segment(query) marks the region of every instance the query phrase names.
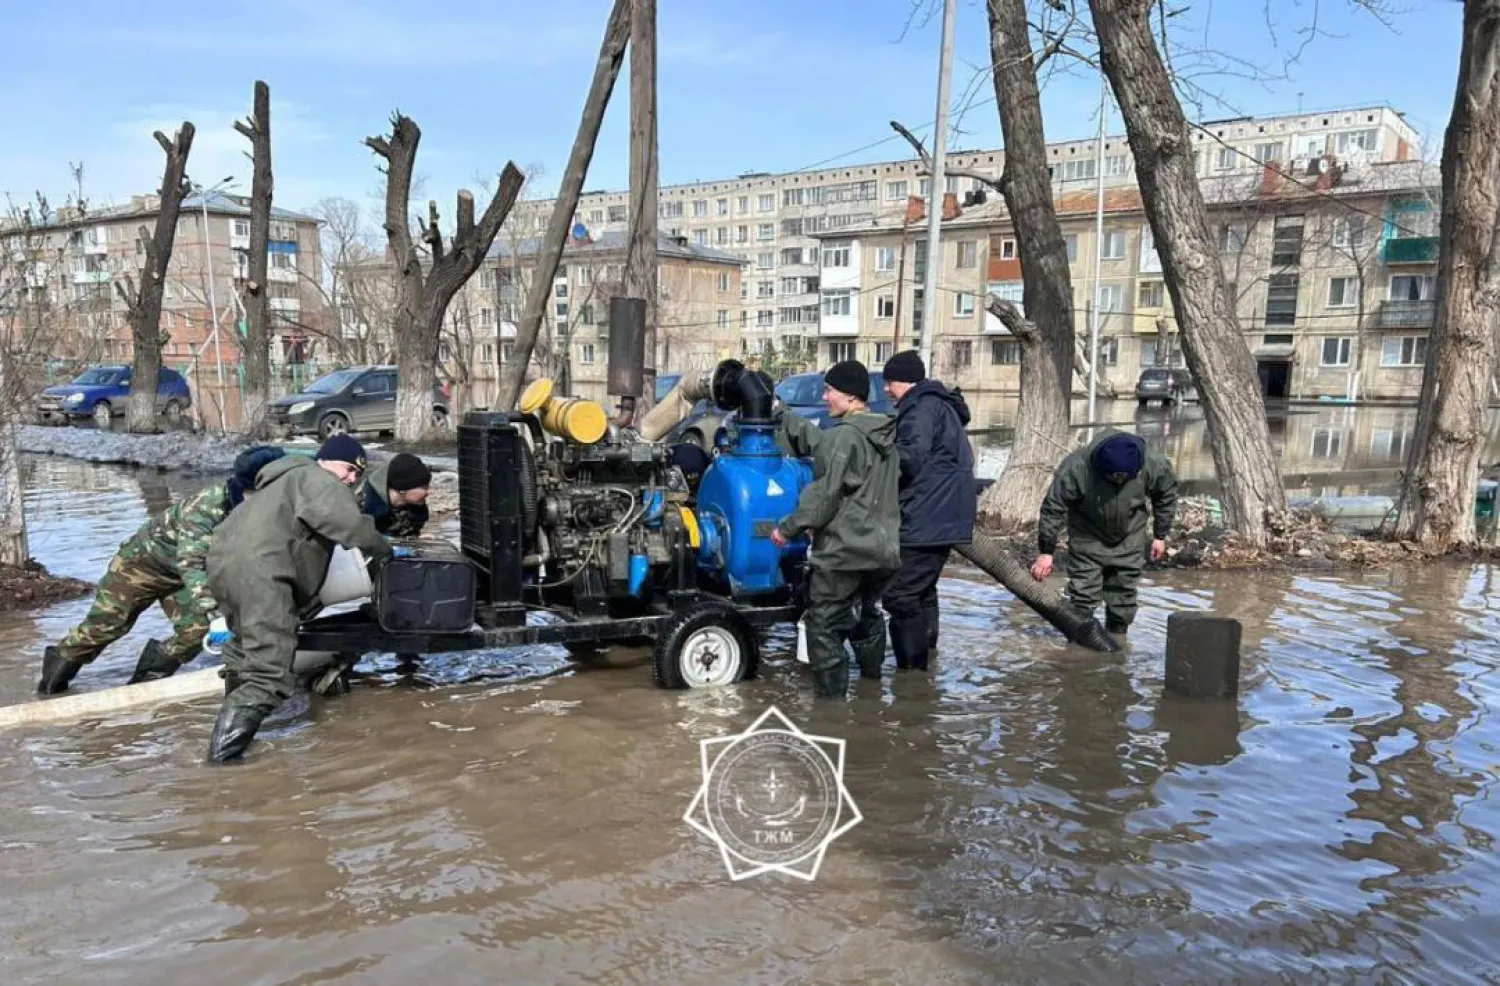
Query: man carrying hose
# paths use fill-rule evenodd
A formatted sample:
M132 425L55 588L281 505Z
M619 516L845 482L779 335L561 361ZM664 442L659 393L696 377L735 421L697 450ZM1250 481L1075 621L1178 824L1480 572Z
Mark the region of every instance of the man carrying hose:
M293 668L301 613L313 603L325 578L335 545L362 550L374 560L406 552L391 546L379 532L373 518L362 513L351 489L364 472L366 457L362 445L345 434L325 441L314 459L290 455L267 466L258 477L255 496L218 528L208 554L208 580L222 607L230 634L224 650L226 693L210 742L209 759L216 762L240 757L267 716L292 693L296 683Z
M1076 611L1090 618L1102 599L1106 615L1105 629L1114 634L1126 634L1137 612L1137 585L1145 559L1160 560L1165 554L1165 540L1172 528L1177 498L1177 481L1167 458L1149 450L1141 437L1107 428L1092 444L1070 453L1059 466L1041 509L1038 527L1038 556L1030 572L1039 581L1050 576L1057 539L1065 524L1068 535L1068 596Z
M878 603L901 563L900 542L899 461L895 446L896 423L890 416L868 412L869 375L858 361L839 362L826 371L824 398L837 425L826 431L797 414L783 411L778 439L789 454L814 458L814 481L802 489L797 508L772 531L771 539L779 548L806 531L813 537L805 627L809 658L818 697L844 697L848 691L849 671L845 639L853 646L862 677L879 679L885 656L886 634Z
M900 461L901 569L884 596L884 606L890 616L889 631L897 669L927 670L930 650L936 648L939 626L938 582L952 547L971 542L977 507L972 448L964 429L971 417L963 396L947 390L941 382L926 378L926 368L915 349L895 354L884 366L884 386L896 407L896 445Z
M152 638L143 649L129 684L169 677L199 654L204 637L218 616L218 605L207 581L206 558L213 532L252 490L260 469L284 454L280 448L258 445L238 455L230 479L210 486L151 518L120 546L99 585L93 605L84 620L57 645L45 648L39 694L62 693L84 665L91 662L109 645L129 633L142 612L157 602L174 625L174 636L164 645Z

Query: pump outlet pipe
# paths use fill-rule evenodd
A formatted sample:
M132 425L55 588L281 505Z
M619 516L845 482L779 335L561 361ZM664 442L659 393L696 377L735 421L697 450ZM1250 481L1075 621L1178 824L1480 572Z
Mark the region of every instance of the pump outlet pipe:
M1029 571L1011 556L1000 541L976 530L969 545L957 547L957 552L991 576L1065 635L1071 642L1098 652L1111 653L1120 651L1120 646L1096 618L1079 615L1062 595L1032 577Z

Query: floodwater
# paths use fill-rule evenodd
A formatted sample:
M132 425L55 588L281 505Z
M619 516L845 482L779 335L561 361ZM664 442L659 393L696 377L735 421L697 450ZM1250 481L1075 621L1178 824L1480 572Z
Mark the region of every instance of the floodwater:
M658 691L643 665L570 670L560 648L439 659L429 688L395 674L388 658L372 660L373 679L346 698L291 703L240 766L203 765L215 700L0 735L0 981L7 983L916 983L1499 982L1500 808L1492 794L1500 758L1500 726L1492 716L1500 654L1500 588L1493 568L1455 565L1338 577L1180 573L1146 578L1143 611L1123 655L1099 655L1072 649L997 586L955 570L943 583L944 635L936 672L862 684L849 704L814 703L787 633L771 637L759 680L715 691ZM772 704L805 730L847 739L846 785L865 820L832 845L813 883L772 875L732 883L716 850L681 821L698 784L698 741L742 730ZM94 578L155 497L182 495L193 483L59 460L34 460L28 497L36 555L59 572ZM1244 667L1238 703L1168 701L1161 696L1165 617L1178 609L1211 609L1244 621ZM0 702L26 701L42 647L88 607L84 600L0 625ZM150 613L132 638L77 680L88 689L123 681L145 636L166 626Z

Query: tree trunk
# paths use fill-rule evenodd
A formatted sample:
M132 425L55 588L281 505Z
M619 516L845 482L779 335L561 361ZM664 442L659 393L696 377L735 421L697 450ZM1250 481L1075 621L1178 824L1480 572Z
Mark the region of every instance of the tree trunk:
M267 322L268 241L273 192L271 151L269 89L264 81L256 81L254 89L253 115L248 122L236 122L235 129L251 141L253 170L252 179L248 279L241 294L246 320L246 337L242 343L244 379L242 424L245 435L252 438L262 438L266 432L266 408L270 392L269 337Z
M160 207L153 231L142 226L138 232L146 247L147 259L139 273L139 285L132 284L128 276L125 285L115 281L116 290L127 306L127 318L132 329L133 361L131 390L127 413L127 429L133 433L152 433L157 431L157 388L161 367L161 351L164 339L160 327L161 304L182 204L190 189L185 170L195 131L192 123L185 121L172 141L159 131L153 135L166 154L163 182L159 193Z
M625 296L646 301L643 390L636 403L637 414L643 414L653 402L655 370L657 366L656 329L659 316L658 299L658 155L656 81L656 0L632 0L630 104L630 196L627 256L625 270Z
M551 308L553 283L597 141L604 114L623 63L630 36L631 0L615 0L601 46L593 78L573 146L541 245L535 257L531 286L517 331L512 361L502 363L496 407L513 410L523 389L526 369L530 362L539 332Z
M25 519L18 432L18 419L22 406L20 381L17 376L12 354L8 347L0 347L0 429L0 563L21 566L30 558Z
M997 482L983 495L983 514L1004 526L1036 519L1052 475L1068 448L1071 386L1075 331L1072 316L1072 290L1066 244L1055 212L1035 64L1032 55L1025 0L990 0L988 7L994 85L1006 152L1000 187L1013 222L1022 269L1024 320L1008 305L991 298L987 303L1021 344L1020 389L1015 436L1009 458ZM996 305L1011 309L1003 315Z
M398 351L398 386L394 429L397 442L417 443L432 425L433 389L443 321L452 298L478 269L518 196L524 179L512 161L507 163L500 176L494 196L476 225L474 196L465 189L457 194L456 232L445 250L435 202L429 202L429 218L423 237L429 256L425 259L411 237L409 203L415 158L421 134L414 121L398 113L393 117L391 137L370 137L365 143L387 161L387 179L385 227L390 257L396 268L395 302L392 327L394 348Z
M1500 237L1493 235L1500 220L1500 44L1500 0L1466 0L1457 92L1443 147L1438 308L1427 346L1419 411L1400 504L1399 533L1430 548L1447 549L1471 543L1475 539L1474 509L1488 395L1495 362L1497 315L1500 304Z
M1253 545L1266 545L1272 524L1279 524L1286 511L1286 497L1272 449L1255 363L1239 330L1198 181L1187 122L1151 32L1148 15L1155 5L1147 0L1090 0L1102 63L1123 115L1146 211L1176 315L1187 365L1197 383L1228 523Z

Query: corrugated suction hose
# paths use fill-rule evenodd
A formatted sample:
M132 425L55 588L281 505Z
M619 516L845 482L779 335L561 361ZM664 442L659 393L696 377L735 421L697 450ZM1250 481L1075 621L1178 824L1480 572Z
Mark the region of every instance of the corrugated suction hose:
M1008 590L1059 630L1072 642L1095 651L1109 653L1120 651L1120 646L1096 619L1083 616L1076 612L1064 597L1041 582L1036 581L1027 570L1006 551L1002 543L991 536L975 531L970 545L956 548L957 552L997 580Z

